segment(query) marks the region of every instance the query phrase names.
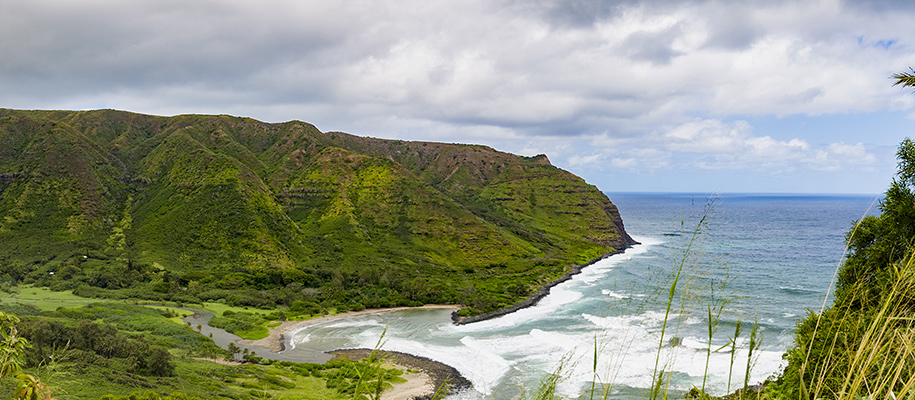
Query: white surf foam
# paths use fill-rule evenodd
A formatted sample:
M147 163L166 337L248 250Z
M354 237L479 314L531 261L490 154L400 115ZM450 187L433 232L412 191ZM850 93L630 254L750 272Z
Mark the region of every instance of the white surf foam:
M607 289L603 289L601 292L605 295L612 298L621 299L629 299L631 296L627 294L620 294Z
M570 304L580 300L583 296L580 285L595 282L603 277L619 263L634 255L642 254L651 246L664 241L647 238L638 238L642 243L631 248L622 253L605 258L583 269L581 273L574 276L569 280L551 288L550 293L539 301L535 306L525 308L497 318L460 326L455 329L462 332L486 331L496 329L513 327L528 322L547 319L564 305Z
M315 326L319 326L325 328L333 328L337 329L342 328L351 328L370 327L385 326L379 319L371 318L350 318L334 321L330 321L326 323L314 325Z

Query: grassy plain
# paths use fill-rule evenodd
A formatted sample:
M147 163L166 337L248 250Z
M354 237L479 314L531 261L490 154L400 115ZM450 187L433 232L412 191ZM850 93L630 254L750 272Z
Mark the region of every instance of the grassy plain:
M33 285L24 285L7 292L0 292L0 304L8 305L19 304L34 307L41 311L53 311L59 308L76 308L85 306L92 303L96 303L100 302L99 300L86 298L75 295L70 291L53 291L46 287L42 287Z

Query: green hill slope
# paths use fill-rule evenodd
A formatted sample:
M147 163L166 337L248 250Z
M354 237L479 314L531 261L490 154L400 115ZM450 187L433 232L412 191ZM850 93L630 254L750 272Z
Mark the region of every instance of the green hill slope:
M545 156L520 157L481 146L371 139L335 132L326 133L299 121L271 124L240 117L186 115L166 118L108 110L80 112L0 110L0 239L4 244L0 259L7 271L0 279L75 289L83 295L192 301L221 299L234 304L269 307L301 301L319 308L353 308L441 302L466 304L470 313L487 311L515 303L573 266L631 245L615 207L603 193L572 174L550 165Z

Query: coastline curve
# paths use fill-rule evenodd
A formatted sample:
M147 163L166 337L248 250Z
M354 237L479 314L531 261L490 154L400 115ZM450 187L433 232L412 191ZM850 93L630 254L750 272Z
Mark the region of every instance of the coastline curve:
M462 325L489 320L504 316L525 308L531 307L535 305L550 293L551 288L569 280L574 276L580 274L583 269L611 256L624 253L628 249L641 243L633 240L620 249L609 252L601 256L591 260L584 264L574 266L559 278L549 282L541 287L538 291L531 295L526 299L507 307L482 314L473 316L462 316L458 315L458 310L453 311L451 316L452 322L456 325Z

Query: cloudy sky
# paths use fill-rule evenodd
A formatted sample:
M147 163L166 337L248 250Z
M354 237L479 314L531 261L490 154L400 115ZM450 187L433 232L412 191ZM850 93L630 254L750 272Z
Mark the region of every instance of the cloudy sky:
M551 161L607 191L880 193L887 187L895 169L895 147L915 129L915 93L892 85L891 75L915 65L915 8L907 2L795 1L592 1L586 0L346 1L0 0L0 107L23 109L119 109L158 115L199 113L247 116L269 122L304 120L322 129L375 137L481 144L522 155L547 154Z

